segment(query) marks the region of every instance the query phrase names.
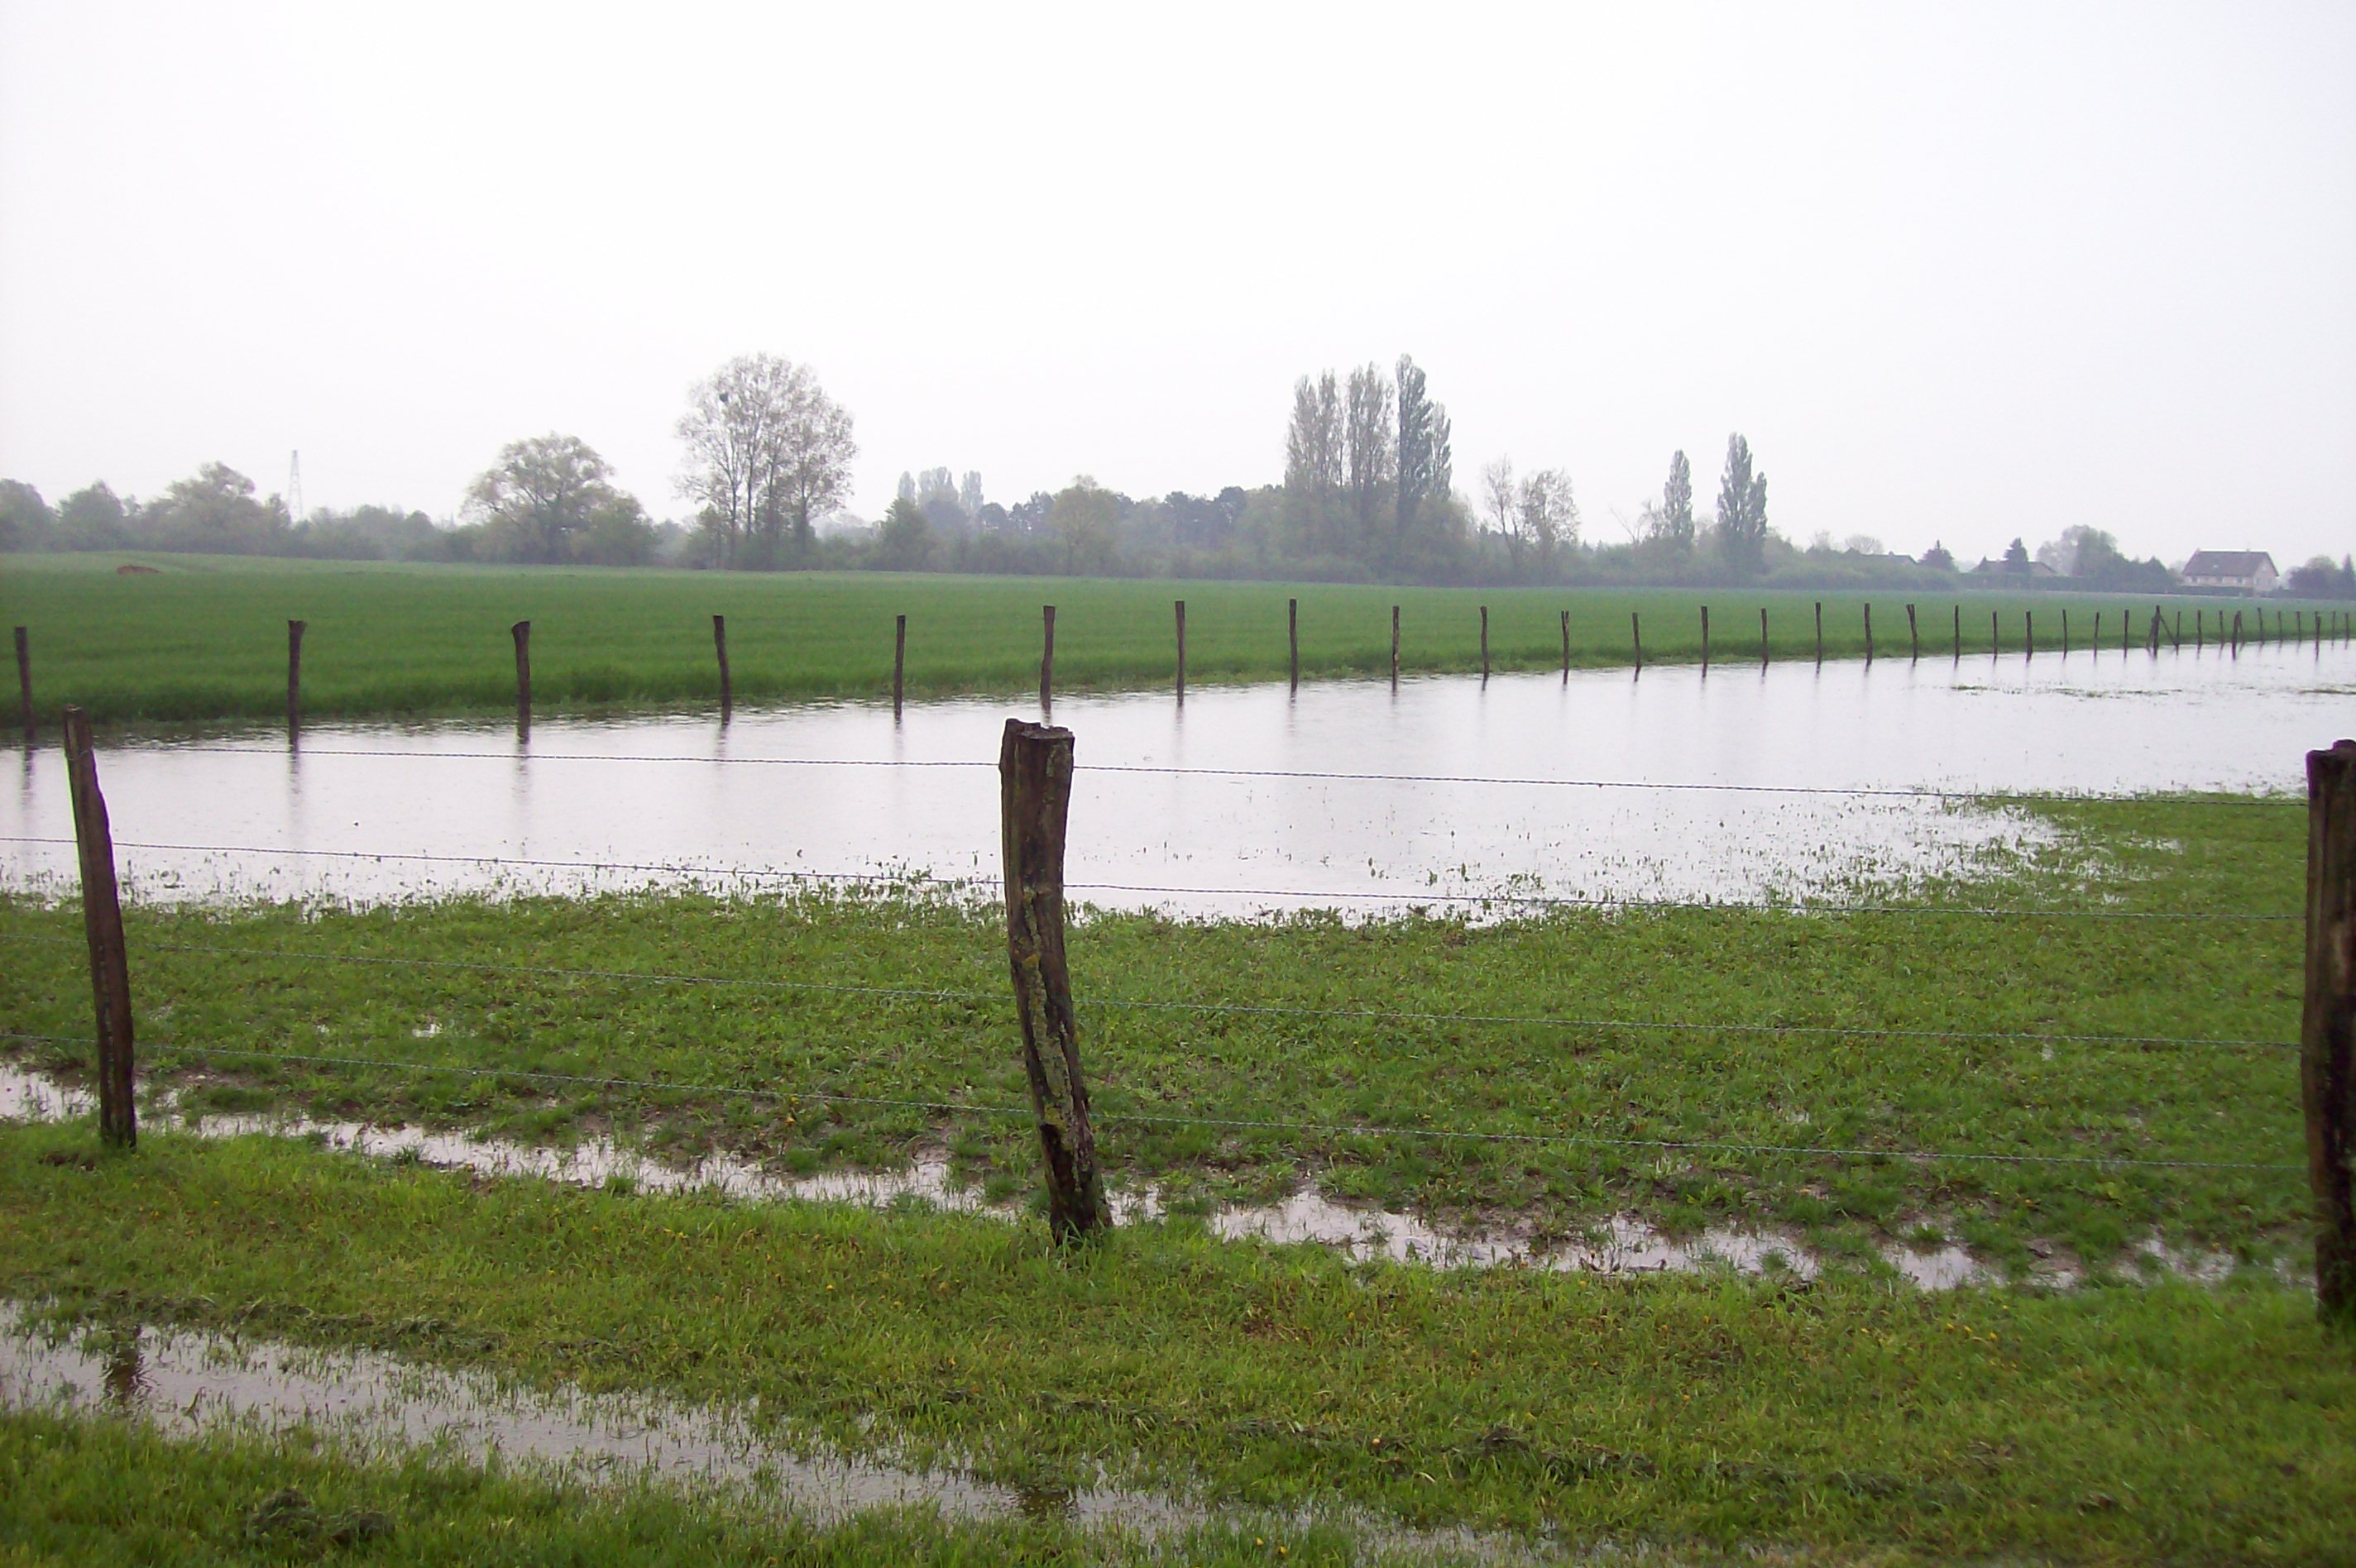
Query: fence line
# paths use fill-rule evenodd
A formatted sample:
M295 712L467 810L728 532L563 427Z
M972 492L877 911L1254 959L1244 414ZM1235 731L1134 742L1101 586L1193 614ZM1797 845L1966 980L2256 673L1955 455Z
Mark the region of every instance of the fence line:
M1722 1033L1997 1043L2105 1045L2190 1049L2298 1050L2299 1041L2225 1037L2189 1037L2100 1033L1878 1028L1855 1025L1625 1019L1570 1016L1459 1013L1405 1009L1340 1008L1087 996L1075 1000L1081 1008L1463 1025L1664 1033ZM616 970L354 954L307 953L284 949L140 942L138 950L293 963L317 963L523 976L563 980L583 979L706 986L923 1001L1003 1004L1000 992L892 987L656 971ZM0 940L71 945L74 939L37 933L0 932Z
M2300 921L2302 914L2222 911L2151 912L2073 908L2041 909L1939 904L1743 903L1714 900L1666 900L1494 891L1469 892L1280 889L1074 881L1066 883L1066 890L1188 896L1345 901L1365 899L1417 904L1500 904L1606 910L1719 912L1740 913L1936 915L1992 918L2259 923ZM481 855L233 845L202 845L117 839L116 848L156 852L403 861L527 869L667 873L684 876L878 884L925 885L944 889L1002 886L1003 878L986 873L938 875L919 869L833 871ZM75 841L64 837L0 836L0 843L70 848Z
M1923 1163L1987 1163L2208 1170L2294 1171L2305 1166L2280 1162L2189 1160L2098 1155L2006 1154L1980 1151L1889 1149L1862 1147L1753 1144L1722 1140L1632 1138L1563 1132L1532 1132L1243 1118L1098 1109L1096 1118L1106 1122L1319 1134L1340 1136L1621 1148L1809 1158L1847 1158ZM151 1049L200 1058L258 1061L461 1076L513 1078L605 1088L634 1088L658 1093L692 1093L1024 1118L1033 1115L1030 1107L842 1093L830 1091L771 1089L566 1073L534 1069L475 1066L215 1047L175 1040L150 1040ZM1 1039L92 1044L92 1037L0 1034Z

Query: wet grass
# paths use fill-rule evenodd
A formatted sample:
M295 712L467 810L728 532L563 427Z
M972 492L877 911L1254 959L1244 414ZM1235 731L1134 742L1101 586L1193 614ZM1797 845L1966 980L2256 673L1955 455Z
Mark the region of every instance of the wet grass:
M1609 1279L1506 1271L1453 1274L1212 1241L1184 1221L1127 1230L1059 1254L1040 1226L944 1215L626 1196L349 1160L281 1140L150 1137L130 1157L101 1156L87 1127L0 1130L0 1290L68 1320L169 1324L380 1350L507 1373L534 1386L650 1390L693 1401L753 1401L779 1435L1047 1490L1110 1483L1251 1508L1355 1506L1414 1525L1554 1531L1569 1545L1646 1544L1708 1555L1766 1544L1881 1563L1954 1560L2344 1562L2343 1501L2356 1486L2351 1350L2317 1326L2308 1298L2255 1281L2048 1293L1975 1289L1937 1296L1850 1275L1815 1283L1669 1276ZM56 1530L92 1477L129 1467L144 1439L70 1433L18 1418L0 1442L10 1467L50 1464L61 1488L0 1488L11 1531ZM318 1488L323 1508L387 1507L384 1471L352 1479L249 1448L215 1481L192 1478L165 1520L242 1502L285 1477ZM552 1532L567 1527L494 1478L453 1509L458 1528L481 1529L483 1508ZM119 1510L80 1526L92 1536L143 1528ZM592 1531L643 1505L627 1499L578 1527ZM35 1438L87 1446L42 1461Z
M2016 1271L2072 1253L2101 1269L2152 1236L2260 1262L2283 1257L2306 1215L2296 1061L2301 926L2276 922L1688 910L1558 912L1486 927L1433 916L1358 926L1315 915L1264 925L1099 914L1075 932L1071 956L1104 1152L1118 1181L1158 1184L1179 1207L1278 1195L1308 1179L1331 1195L1558 1235L1629 1211L1678 1235L1725 1221L1795 1227L1815 1246L1876 1268L1879 1240L1956 1241ZM682 1157L723 1148L789 1170L893 1166L936 1147L995 1196L1026 1189L1036 1166L995 910L943 898L662 894L339 909L134 910L128 922L148 1082L177 1083L188 1106L466 1126L537 1142L609 1133ZM2038 805L2060 839L2007 880L1917 890L1922 903L2134 914L2293 913L2304 876L2301 805L2222 797ZM0 904L0 1029L20 1034L88 1034L78 910L17 896ZM1955 1038L1870 1030L2160 1037L2170 1043ZM86 1048L34 1044L25 1060L74 1074ZM1120 1003L1228 1004L1262 1012Z
M284 714L286 620L305 619L304 702L312 718L506 712L515 700L510 623L531 620L534 697L540 710L671 709L713 705L719 692L709 617L727 615L734 689L739 700L888 698L894 615L909 616L907 688L913 695L1036 690L1042 603L1057 604L1057 689L1152 688L1173 677L1173 599L1188 602L1189 676L1197 682L1282 679L1287 670L1286 600L1300 599L1303 677L1368 676L1388 671L1390 606L1403 607L1402 668L1418 673L1480 668L1480 606L1489 606L1492 662L1497 669L1555 669L1562 660L1561 611L1569 611L1574 665L1622 666L1631 659L1630 613L1641 613L1647 660L1688 661L1700 656L1699 605L1711 605L1716 657L1736 664L1760 656L1759 610L1769 609L1772 656L1784 660L1815 656L1814 603L1822 601L1827 656L1862 655L1866 603L1874 604L1876 645L1885 657L1908 652L1904 592L1869 595L1723 590L1445 590L1256 583L1001 579L869 573L738 575L680 571L413 566L142 555L156 574L118 578L119 556L0 556L0 624L30 626L37 700L47 711L77 701L104 723L138 724L267 719ZM2031 611L2041 647L2058 647L2063 611L2082 648L2099 610L2115 645L2123 612L2148 617L2152 602L2101 596L1917 595L1923 656L1949 656L1960 602L1964 651L1986 654L1995 613L2006 649L2019 649ZM2186 601L2179 607L2214 621L2225 601Z

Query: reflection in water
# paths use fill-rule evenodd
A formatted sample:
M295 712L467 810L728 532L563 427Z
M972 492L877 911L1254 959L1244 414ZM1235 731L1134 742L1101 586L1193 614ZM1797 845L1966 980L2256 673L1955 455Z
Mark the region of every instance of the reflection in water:
M2241 661L2189 649L2180 656L2048 656L1982 666L1794 662L1707 682L1694 667L1526 675L1311 684L1195 688L1183 711L1167 692L1065 699L1056 713L1079 737L1068 878L1078 896L1100 905L1231 916L1315 906L1374 914L1435 900L1544 895L1601 899L1825 900L1931 876L1995 872L2054 835L2026 813L1965 800L1785 791L2296 789L2304 752L2345 728L2351 650L2254 650ZM649 873L493 866L499 857L813 873L989 879L998 868L996 752L1007 703L967 700L910 706L896 725L887 703L740 711L724 732L708 718L545 721L534 744L480 728L349 727L305 733L299 774L270 755L277 743L145 744L109 751L102 766L123 842L265 847L283 858L126 848L127 881L138 897L319 896L373 901L466 890L563 891L647 883ZM0 836L70 837L63 776L36 770L0 813ZM0 845L0 879L65 871L67 847ZM353 857L447 857L463 864Z

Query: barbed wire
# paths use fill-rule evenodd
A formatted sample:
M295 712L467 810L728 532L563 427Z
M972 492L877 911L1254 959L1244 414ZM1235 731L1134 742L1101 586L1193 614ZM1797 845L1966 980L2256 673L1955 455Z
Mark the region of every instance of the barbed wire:
M1538 777L1535 776L1358 773L1346 771L1228 768L1144 763L1075 763L1075 773L1372 784L1400 784L1779 795L1995 803L2136 804L2157 800L2171 804L2262 805L2293 804L2295 797L2206 793L2161 795L2113 795L2060 791L2013 791L1968 788L1850 786ZM369 748L301 746L301 756L422 761L557 762L562 763L701 764L854 769L996 770L994 760L744 756L710 754L447 750L411 751ZM281 753L256 746L181 743L157 749L176 752L269 757Z
M1554 1015L1488 1014L1379 1008L1345 1008L1107 997L1076 998L1076 1008L1365 1021L1582 1029L1596 1032L1713 1033L1957 1041L1973 1043L2109 1045L2186 1049L2300 1050L2297 1040L2073 1032L1901 1029L1852 1025L1629 1019ZM141 942L143 951L256 959L267 962L317 963L469 972L553 978L708 986L921 1001L998 1004L1007 999L1002 993L655 971L501 964L481 961ZM0 939L76 945L75 937L0 931Z
M2278 1172L2304 1169L2294 1163L2171 1159L2105 1155L2065 1155L1877 1148L1862 1146L1796 1146L1702 1139L1632 1138L1565 1132L1502 1131L1374 1124L1323 1123L1099 1109L1093 1113L1096 1121L1314 1134L1365 1138L1408 1138L1568 1147L1585 1147L1804 1158L1853 1158L1918 1163L1965 1163ZM481 1077L498 1077L665 1093L696 1093L1008 1117L1035 1115L1031 1107L841 1093L833 1091L763 1089L558 1072L537 1069L474 1066L214 1047L174 1040L148 1041L151 1048L187 1056ZM0 1039L64 1040L95 1045L90 1038L0 1035Z
M2302 914L2228 911L2154 912L2072 908L2038 909L1976 905L1813 902L1743 903L1719 900L1666 900L1504 891L1460 892L1428 891L1283 889L1070 881L1066 891L1188 897L1254 898L1342 901L1370 900L1408 904L1461 904L1582 909L1822 915L1851 914L2214 923L2289 923L2303 920ZM1003 887L1003 878L985 873L937 873L914 868L851 871L706 866L677 862L628 862L556 858L115 840L115 848L158 852L432 863L487 867L663 874L689 877L795 880L956 890L972 887ZM72 848L76 841L66 837L0 836L0 843Z

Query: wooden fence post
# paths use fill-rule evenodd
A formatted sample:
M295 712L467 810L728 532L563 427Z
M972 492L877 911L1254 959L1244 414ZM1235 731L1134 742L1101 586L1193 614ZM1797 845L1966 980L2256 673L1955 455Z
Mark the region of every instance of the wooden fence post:
M1483 680L1485 685L1490 674L1490 662L1488 627L1488 607L1484 604L1479 607L1480 616L1480 645Z
M2196 608L2196 652L2205 651L2205 611Z
M2179 607L2175 613L2171 636L2172 651L2180 653L2181 644L2181 612Z
M2161 610L2156 604L2148 629L2148 654L2155 659L2158 651L2161 633Z
M1871 610L1869 601L1863 607L1866 663L1869 665L1874 660L1874 643L1872 631Z
M1961 638L1960 603L1954 606L1953 645L1953 652L1954 662L1959 663L1962 650Z
M1184 600L1176 600L1174 604L1176 656L1175 674L1175 696L1182 703L1185 693L1185 662L1186 647L1185 626L1186 609Z
M726 638L724 615L714 613L712 618L720 684L720 699L723 720L733 711L733 679Z
M529 645L531 623L526 619L510 626L515 653L518 709L519 722L529 724L531 707L531 689Z
M1562 650L1562 674L1566 683L1570 668L1570 640L1568 608L1559 611Z
M29 662L28 628L23 624L14 627L14 642L20 692L21 718L25 743L29 746L37 741L37 726Z
M1395 688L1399 679L1400 621L1400 607L1396 604L1391 607L1390 678Z
M1919 662L1920 654L1919 633L1915 604L1910 602L1905 607L1909 624L1910 646L1910 663Z
M1051 1232L1059 1243L1086 1238L1108 1223L1080 1055L1066 955L1062 880L1075 745L1071 731L1010 719L1004 730L1001 755L1002 844L1010 964L1023 1042L1023 1061L1044 1161Z
M2071 648L2071 643L2068 611L2065 606L2060 611L2062 626L2062 643L2061 651L2066 659Z
M2132 635L2131 618L2123 607L2120 617L2122 635L2122 655L2131 653Z
M1055 638L1055 607L1051 604L1043 606L1043 656L1040 669L1040 703L1043 713L1052 709L1054 642Z
M290 619L288 623L287 724L290 735L300 729L300 677L302 643L306 625L305 621Z
M136 1119L134 1099L133 1027L125 945L108 815L97 776L91 730L84 709L70 705L63 709L64 747L75 831L95 1012L101 1139L128 1148L135 1143Z
M2237 657L2243 636L2243 613L2237 609L2233 613L2232 630L2232 651Z
M1820 667L1824 658L1822 619L1822 604L1820 601L1815 603L1815 661Z
M2310 1179L2318 1207L2316 1282L2320 1317L2332 1323L2356 1327L2356 741L2340 740L2329 750L2309 752L2307 762L2309 799L2305 998L2302 1023L2301 1082Z
M1288 600L1288 627L1290 659L1290 688L1297 691L1300 674L1300 664L1298 629L1298 597Z
M1997 611L1991 610L1991 655L1993 658L2000 653L2000 627Z
M2030 658L2034 657L2033 611L2024 610L2024 636L2025 656Z
M1760 611L1762 643L1762 660L1763 668L1770 661L1770 652L1767 607L1762 606Z
M2091 643L2091 650L2098 658L2103 647L2101 626L2102 614L2099 609L2095 613Z
M1708 606L1704 603L1700 608L1701 648L1701 664L1704 674L1708 670L1709 660L1709 614Z
M895 614L894 646L893 674L893 703L895 720L902 717L905 691L905 662L906 634L906 614Z
M1632 611L1631 614L1632 629L1632 640L1633 650L1634 668L1640 672L1643 665L1643 657L1639 613Z

